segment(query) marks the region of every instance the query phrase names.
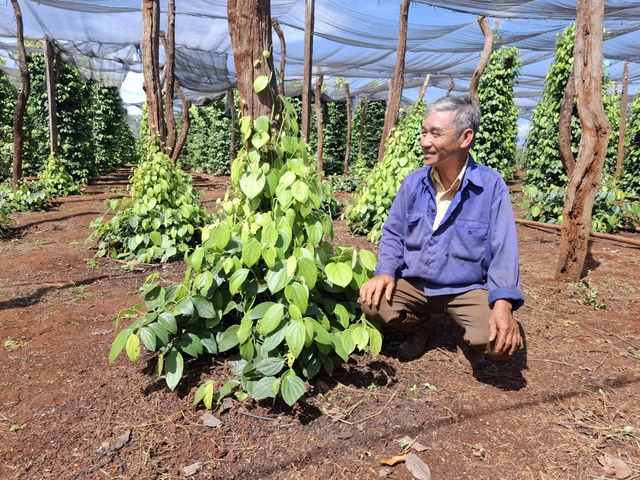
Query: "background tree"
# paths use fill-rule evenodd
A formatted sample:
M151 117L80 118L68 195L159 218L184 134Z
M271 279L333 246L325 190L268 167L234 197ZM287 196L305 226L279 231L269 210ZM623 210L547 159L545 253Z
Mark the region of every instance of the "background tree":
M13 155L12 121L18 94L17 90L10 82L8 77L4 72L0 70L0 181L11 176L12 161Z
M637 93L630 107L630 116L627 123L627 132L625 144L626 155L622 167L622 175L620 181L620 185L622 189L637 197L640 197L640 94Z

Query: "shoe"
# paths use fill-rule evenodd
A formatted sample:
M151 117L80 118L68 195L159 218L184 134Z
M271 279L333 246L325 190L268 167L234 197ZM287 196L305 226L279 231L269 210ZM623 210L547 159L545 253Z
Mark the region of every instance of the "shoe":
M408 333L406 338L400 345L397 352L397 358L402 361L408 361L416 359L422 355L426 347L428 340L431 337L433 330L432 324L427 324L419 329Z
M461 333L456 333L457 359L465 368L474 370L483 366L486 360L485 355L482 353L472 348L464 339Z

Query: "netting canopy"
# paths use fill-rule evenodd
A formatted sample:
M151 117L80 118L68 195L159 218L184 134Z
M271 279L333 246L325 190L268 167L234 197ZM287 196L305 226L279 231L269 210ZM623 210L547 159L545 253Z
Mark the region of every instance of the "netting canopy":
M466 91L485 43L475 16L485 15L497 34L494 48L504 45L519 47L523 65L516 94L518 104L524 116L533 108L542 91L549 62L553 57L557 35L575 20L577 0L414 0L410 7L405 72L405 96L412 98L428 73L430 77L428 98L438 98L453 82L455 91ZM121 85L128 72L141 72L140 43L142 31L141 0L19 0L23 16L25 39L33 41L49 38L65 60L77 65L85 77L107 85ZM328 97L335 100L345 98L338 79L349 81L352 96L386 99L388 95L388 79L392 77L396 59L400 0L315 0L313 74L325 76ZM226 15L228 6L221 0L176 0L176 78L193 101L220 95L236 84L236 77ZM629 92L632 96L640 86L640 0L606 0L605 15L606 38L604 45L605 63L614 82L621 83L624 60L629 60ZM271 0L272 19L281 25L286 43L285 87L288 95L299 94L302 81L305 14L305 0ZM16 50L16 25L11 0L0 0L0 68L17 79ZM281 48L278 38L274 33L275 66L279 65ZM166 1L161 1L162 21L166 22Z

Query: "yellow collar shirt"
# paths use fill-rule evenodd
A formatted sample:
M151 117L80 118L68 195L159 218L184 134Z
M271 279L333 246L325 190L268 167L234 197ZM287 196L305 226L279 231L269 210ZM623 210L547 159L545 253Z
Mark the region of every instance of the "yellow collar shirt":
M434 232L438 228L456 192L460 186L466 170L468 162L468 157L467 160L453 183L449 189L445 189L439 177L438 171L434 168L431 169L431 177L435 186L436 194L436 203L437 211L433 226Z

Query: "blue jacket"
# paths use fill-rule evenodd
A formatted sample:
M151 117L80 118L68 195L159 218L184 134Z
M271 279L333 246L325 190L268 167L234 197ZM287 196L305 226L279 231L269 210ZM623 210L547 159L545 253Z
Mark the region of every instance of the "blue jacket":
M524 303L524 298L520 291L518 247L515 222L508 189L503 179L496 171L478 164L470 157L464 177L439 227L434 232L433 227L436 210L436 191L430 176L431 167L423 167L409 174L401 185L382 230L376 274L385 274L406 279L423 290L427 296L456 294L475 289L488 289L490 308L499 298L511 301L514 311Z

